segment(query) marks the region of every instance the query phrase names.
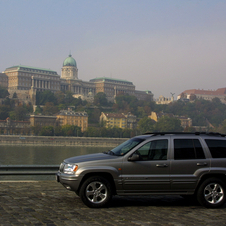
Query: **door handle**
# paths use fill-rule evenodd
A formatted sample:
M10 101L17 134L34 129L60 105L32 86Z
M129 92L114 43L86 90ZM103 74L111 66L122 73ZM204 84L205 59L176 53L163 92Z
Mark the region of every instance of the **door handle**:
M205 162L203 163L197 163L197 166L207 166L207 163Z
M156 167L168 167L168 165L166 164L156 164Z

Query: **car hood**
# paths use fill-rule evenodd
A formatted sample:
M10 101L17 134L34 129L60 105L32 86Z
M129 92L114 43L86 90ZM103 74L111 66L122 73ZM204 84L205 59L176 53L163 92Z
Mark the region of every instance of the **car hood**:
M101 160L114 159L119 157L120 156L116 156L102 153L95 153L97 154L92 154L77 156L69 158L64 160L64 162L69 163L75 163L91 161Z

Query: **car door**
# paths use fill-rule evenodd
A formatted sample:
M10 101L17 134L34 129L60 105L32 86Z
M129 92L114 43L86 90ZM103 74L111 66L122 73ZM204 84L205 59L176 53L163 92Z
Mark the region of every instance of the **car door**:
M200 175L209 170L210 164L210 160L206 157L204 153L202 144L199 138L172 138L173 149L172 156L173 154L170 169L170 176L172 193L173 192L183 191L181 192L193 191L196 187Z
M153 193L156 191L170 191L169 168L169 160L168 162L167 157L169 146L168 139L157 139L148 142L142 146L137 149L136 151L131 154L139 155L139 159L132 161L130 161L127 155L124 159L122 169L122 176L123 186L124 192L143 193L147 192L148 193Z

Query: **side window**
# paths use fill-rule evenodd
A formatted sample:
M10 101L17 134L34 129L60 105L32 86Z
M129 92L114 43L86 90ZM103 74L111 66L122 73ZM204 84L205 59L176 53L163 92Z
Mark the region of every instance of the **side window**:
M204 159L205 157L200 141L197 139L174 139L174 158L175 160L192 159Z
M213 158L226 158L226 140L217 140L207 139L205 140L210 151Z
M140 160L146 161L149 160L166 160L167 158L168 144L168 140L166 139L162 139L164 140L155 140L147 143L138 149L135 153L139 154L140 156Z

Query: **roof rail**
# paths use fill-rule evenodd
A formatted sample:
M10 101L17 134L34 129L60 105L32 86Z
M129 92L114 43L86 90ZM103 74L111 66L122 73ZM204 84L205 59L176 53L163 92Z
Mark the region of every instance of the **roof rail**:
M149 134L155 136L160 135L164 136L163 135L173 134L178 135L182 134L180 135L187 134L196 135L200 135L204 134L205 135L216 136L220 136L225 137L226 135L226 134L217 133L213 132L147 132L149 133L145 133L142 135L147 135Z

